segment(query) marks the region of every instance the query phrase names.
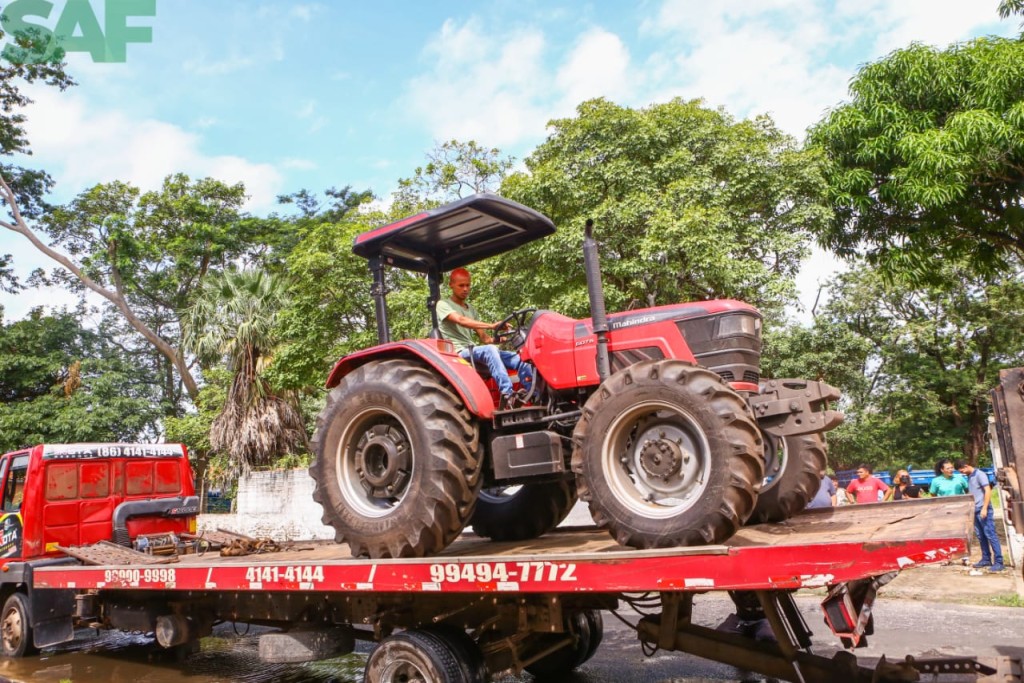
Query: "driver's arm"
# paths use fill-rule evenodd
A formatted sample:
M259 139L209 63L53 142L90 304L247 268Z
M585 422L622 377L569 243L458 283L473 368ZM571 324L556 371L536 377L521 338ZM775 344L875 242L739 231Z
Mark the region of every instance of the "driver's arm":
M453 312L444 319L450 321L460 326L475 330L483 343L488 344L493 343L493 337L486 331L497 329L499 323L489 323L481 321Z

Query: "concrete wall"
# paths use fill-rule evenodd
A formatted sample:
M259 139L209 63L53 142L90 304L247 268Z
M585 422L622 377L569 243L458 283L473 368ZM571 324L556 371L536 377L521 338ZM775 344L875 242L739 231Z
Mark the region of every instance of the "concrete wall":
M314 484L306 469L294 469L250 473L239 480L235 512L230 514L201 514L198 519L199 531L221 528L258 538L272 538L279 541L307 539L334 539L334 530L320 523L323 512L321 506L312 499Z

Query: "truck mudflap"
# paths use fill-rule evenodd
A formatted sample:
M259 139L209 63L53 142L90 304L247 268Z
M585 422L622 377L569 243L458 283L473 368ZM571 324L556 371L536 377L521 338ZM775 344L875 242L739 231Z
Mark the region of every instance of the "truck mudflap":
M841 395L839 390L822 382L793 378L765 380L760 383L760 394L749 397L749 404L760 427L769 434L780 437L823 432L833 429L843 422L843 412L828 409L829 403L838 401Z
M40 648L72 640L74 637L73 618L76 590L68 588L52 590L36 588L33 577L36 569L47 567L58 567L76 564L73 558L59 557L27 562L13 562L6 565L3 577L3 583L24 586L28 600L28 617L32 630L34 647Z

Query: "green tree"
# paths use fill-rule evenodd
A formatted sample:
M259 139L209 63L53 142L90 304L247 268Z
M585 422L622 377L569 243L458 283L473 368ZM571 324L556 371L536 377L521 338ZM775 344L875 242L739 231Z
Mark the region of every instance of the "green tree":
M43 35L26 33L12 37L15 47L26 58L20 63L9 60L0 60L0 156L31 155L31 150L24 125L26 120L24 108L33 101L21 91L26 84L45 84L63 90L75 83L66 73L62 50L55 53L53 59L43 60L39 57L47 52L48 42ZM52 186L52 180L45 172L26 168L10 163L0 163L0 201L6 202L10 211L16 204L21 214L30 218L39 216L45 208L44 195ZM0 291L13 292L18 285L10 267L11 255L0 254ZM11 221L0 221L0 226L11 228ZM0 42L4 39L4 32L0 30Z
M503 155L499 149L482 147L475 141L450 140L443 143L427 153L427 163L415 169L413 176L399 180L399 188L392 197L394 212L404 215L478 193L495 191L512 167L514 159Z
M209 441L211 450L225 453L233 460L246 466L270 464L275 458L308 448L304 422L293 402L275 393L261 373L270 364L277 341L274 335L276 315L286 303L285 281L257 270L227 271L205 279L183 318L184 334L183 347L207 365L226 361L233 376L223 409L211 423Z
M861 339L862 379L842 387L847 393L847 423L829 435L834 457L850 467L862 460L881 466L928 465L940 457L962 457L975 463L983 452L987 423L987 392L996 384L999 369L1024 364L1024 282L1019 264L1007 275L981 276L963 264L945 263L936 284L909 285L898 279L887 279L863 264L840 277L832 290L836 293L820 316L829 328L846 329L838 338L852 334Z
M246 195L242 184L230 185L209 178L193 181L182 173L167 177L159 191L143 193L126 183L116 182L98 185L80 194L75 200L46 214L39 228L51 238L53 246L44 242L15 209L15 222L5 226L25 236L36 248L64 267L54 272L54 279L76 289L90 289L106 299L144 340L158 351L175 372L165 390L169 404L178 405L180 381L191 400L198 395L198 385L191 373L190 362L180 348L180 327L178 316L204 278L234 262L258 262L267 258L263 244L275 242L284 228L278 221L263 221L244 216L240 211Z
M1012 258L1024 255L1024 47L1023 41L989 37L955 45L943 50L915 43L861 69L850 84L851 101L836 107L810 131L809 143L827 157L826 174L835 217L819 235L820 243L845 257L861 253L888 273L908 275L919 280L939 276L942 262L964 262L972 269L990 273L1007 269Z
M159 436L159 419L164 410L160 403L155 367L107 340L103 323L95 331L84 329L78 322L79 314L67 312L49 316L34 311L25 319L5 325L0 322L0 449L9 450L26 445L49 442L91 442L153 440Z
M816 154L798 150L793 139L779 131L767 116L738 122L723 111L706 108L700 101L677 100L634 110L599 99L580 104L575 118L552 121L550 137L526 159L527 172L513 174L502 184L502 194L544 212L555 221L560 233L490 263L487 278L494 281L498 308L511 309L530 303L580 317L588 314L585 277L581 263L583 224L593 218L602 250L603 275L609 310L710 298L740 298L777 313L796 295L793 279L808 248L810 232L822 228L830 215L821 198L824 189Z

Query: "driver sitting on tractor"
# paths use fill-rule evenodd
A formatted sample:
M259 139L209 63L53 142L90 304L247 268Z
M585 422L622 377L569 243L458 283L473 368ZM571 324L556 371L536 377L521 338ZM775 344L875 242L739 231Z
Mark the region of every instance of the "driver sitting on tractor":
M532 382L532 373L528 364L523 362L517 353L500 349L493 343L495 339L486 331L498 329L502 323L487 323L479 320L478 312L467 300L471 287L471 275L465 268L457 268L450 273L449 282L452 297L438 301L436 309L440 330L444 338L452 342L458 354L464 359L485 364L497 385L501 397L499 409L510 409L518 407L524 402L524 394L515 392L507 370L515 370L523 387L528 388ZM479 337L480 346L474 336L474 330Z

